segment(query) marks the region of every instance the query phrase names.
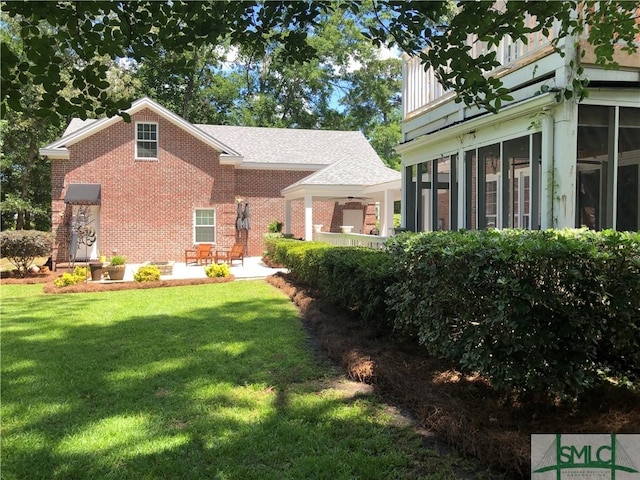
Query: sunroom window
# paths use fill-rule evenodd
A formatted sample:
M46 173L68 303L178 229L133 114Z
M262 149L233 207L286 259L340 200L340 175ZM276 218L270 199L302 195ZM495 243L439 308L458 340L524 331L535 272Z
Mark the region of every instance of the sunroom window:
M577 163L578 167L577 190L578 203L576 224L594 229L614 228L618 230L638 231L640 224L640 198L638 193L640 182L640 117L638 108L588 105L580 105L578 119Z

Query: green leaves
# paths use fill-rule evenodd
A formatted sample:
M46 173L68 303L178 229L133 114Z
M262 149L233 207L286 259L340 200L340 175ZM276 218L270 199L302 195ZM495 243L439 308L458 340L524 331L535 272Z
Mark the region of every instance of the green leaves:
M396 281L387 289L387 307L395 312L395 328L417 332L417 337L428 351L457 361L467 369L490 377L496 388L560 397L577 395L600 380L598 371L606 370L610 376L640 378L640 233L578 230L546 231L496 230L476 232L434 232L393 237L388 243L393 260Z

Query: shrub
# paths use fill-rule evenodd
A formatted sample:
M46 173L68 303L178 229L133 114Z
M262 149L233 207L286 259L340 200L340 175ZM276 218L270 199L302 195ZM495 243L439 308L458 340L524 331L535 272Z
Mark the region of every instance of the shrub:
M126 263L126 257L120 255L116 255L111 258L110 263L113 266L125 265Z
M301 240L295 240L289 235L284 235L280 233L268 233L264 235L265 247L264 256L271 260L274 264L284 265L284 259L287 250L286 245L299 244Z
M396 327L414 335L432 353L455 360L465 368L489 376L496 387L552 396L574 396L596 383L602 371L619 376L638 376L640 341L640 237L638 233L582 230L546 231L493 230L474 232L438 232L399 235L390 240L387 245L395 259L397 281L387 289L389 306L396 316Z
M211 278L226 277L230 277L230 270L229 265L225 264L218 264L214 263L204 268L207 276Z
M276 220L272 220L268 225L268 232L271 233L281 233L283 225L284 224L280 221Z
M49 256L52 250L53 238L51 233L34 230L18 230L14 231L6 231L0 232L0 250L3 256L7 258L17 269L21 276L25 276L29 268L32 264L35 258L41 256Z
M75 267L73 273L65 272L61 276L54 279L53 284L57 287L65 287L77 284L83 282L87 279L87 267Z
M155 281L160 280L161 275L161 271L157 266L151 265L147 265L139 268L134 274L134 280L137 282L144 282Z
M386 288L393 283L392 263L393 259L387 251L364 248L346 247L334 247L322 251L322 261L324 276L319 279L322 283L319 287L328 298L341 307L357 312L363 320L375 325L382 331L391 332L393 323L386 301Z

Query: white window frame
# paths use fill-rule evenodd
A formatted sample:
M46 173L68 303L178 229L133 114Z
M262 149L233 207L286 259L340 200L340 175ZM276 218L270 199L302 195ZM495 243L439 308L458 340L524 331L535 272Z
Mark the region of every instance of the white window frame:
M217 213L215 208L202 207L204 208L195 208L193 212L193 222L192 220L193 229L192 233L194 246L201 243L216 243L217 231ZM197 211L213 211L213 225L197 225ZM209 227L213 229L213 241L197 241L197 232L198 228L203 228L205 227Z
M158 160L159 148L159 127L158 122L139 121L135 123L135 160L151 161ZM140 156L138 150L138 142L155 142L156 148L156 155L153 157L144 156ZM142 139L138 137L139 133L138 126L140 125L155 125L156 140Z

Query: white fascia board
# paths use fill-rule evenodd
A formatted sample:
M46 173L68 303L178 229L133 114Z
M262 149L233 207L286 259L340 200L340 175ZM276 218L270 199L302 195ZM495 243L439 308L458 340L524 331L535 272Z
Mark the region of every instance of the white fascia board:
M237 167L238 167L242 164L244 157L239 155L220 154L219 159L221 165L231 165Z
M497 114L487 113L483 115L423 136L419 137L404 144L401 144L395 147L396 152L401 155L423 147L425 145L446 137L463 135L492 123L499 122L503 122L521 116L529 111L536 110L545 106L554 105L556 101L552 93L547 93L526 100L511 106L505 108Z
M238 169L255 170L277 170L281 171L285 170L298 171L317 171L328 166L330 164L316 164L294 163L281 163L243 162L239 165Z
M45 157L52 159L70 159L70 153L68 149L64 148L50 148L44 147L39 150L39 155Z
M287 200L293 200L303 198L306 196L331 198L336 197L347 197L349 196L360 197L364 196L363 185L297 185L292 187L287 187L281 190L281 195Z
M219 152L225 152L232 156L240 156L240 154L212 137L190 123L150 99L145 97L132 103L132 105L125 113L132 115L146 108L151 110L185 131L213 148ZM45 149L51 149L70 146L120 121L125 121L118 115L96 121L45 147Z
M376 193L383 192L389 190L396 190L401 191L401 178L396 180L390 181L367 186L363 189L365 193Z

